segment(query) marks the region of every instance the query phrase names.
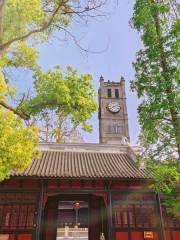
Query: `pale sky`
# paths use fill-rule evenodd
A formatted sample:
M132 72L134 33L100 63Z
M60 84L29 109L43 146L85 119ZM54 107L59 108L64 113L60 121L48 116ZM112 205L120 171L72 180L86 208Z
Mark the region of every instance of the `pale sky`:
M129 121L129 126L131 139L131 143L135 146L139 132L139 126L137 118L137 112L138 100L135 93L132 93L129 85L134 76L134 71L131 63L135 60L135 54L142 46L140 38L136 31L131 28L129 24L129 21L132 15L134 0L120 0L117 7L116 0L111 0L111 3L107 5L103 10L109 13L106 18L94 19L91 20L88 25L76 23L72 24L69 29L76 37L82 47L93 51L102 52L94 54L90 52L86 53L80 50L70 37L68 37L68 41L60 41L59 38L63 38L63 33L57 33L55 37L51 41L51 43L45 44L40 47L40 58L39 62L44 70L51 68L53 66L60 65L64 68L68 65L70 65L80 73L89 73L93 75L93 82L94 86L98 91L99 85L99 79L102 74L105 80L118 81L122 75L126 81L126 90ZM93 133L83 133L86 142L99 142L98 129L98 117L96 113L90 121L94 128ZM26 86L27 87L29 83L27 81Z

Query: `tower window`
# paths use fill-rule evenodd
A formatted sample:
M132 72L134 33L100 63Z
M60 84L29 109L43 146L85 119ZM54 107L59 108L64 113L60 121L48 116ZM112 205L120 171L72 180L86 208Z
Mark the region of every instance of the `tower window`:
M115 130L117 134L122 134L123 132L123 127L119 125L116 125L116 130Z
M115 89L115 97L118 98L119 98L119 90L117 89Z
M108 98L111 98L111 89L107 89Z
M123 127L122 126L117 124L112 124L114 125L108 125L107 130L108 133L113 134L123 134Z

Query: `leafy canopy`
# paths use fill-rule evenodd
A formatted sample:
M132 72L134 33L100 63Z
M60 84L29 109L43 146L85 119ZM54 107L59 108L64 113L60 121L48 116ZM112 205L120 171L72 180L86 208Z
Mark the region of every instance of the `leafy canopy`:
M68 67L66 73L59 69L53 70L43 73L38 63L38 45L44 42L48 42L54 34L63 31L72 37L67 28L75 18L83 19L87 20L90 11L94 12L106 2L102 0L44 0L0 0L0 130L0 180L6 179L12 171L22 171L31 161L39 141L38 134L38 122L34 121L39 114L43 114L44 111L53 110L58 115L58 111L63 112L63 117L69 115L72 120L72 124L75 126L81 125L85 131L90 131L91 127L87 121L97 108L94 98L95 94L92 87L91 76L87 74L78 75L76 71ZM31 71L34 75L34 90L33 94L30 98L28 93L24 93L22 98L18 93L18 86L13 86L14 78L14 70L18 70L20 75L22 70Z
M179 200L176 194L179 190L180 180L180 175L178 166L180 158L180 71L178 66L179 60L180 41L178 37L180 30L180 19L177 17L178 13L176 1L136 0L134 7L134 14L132 20L132 25L140 34L145 47L137 53L136 63L134 63L135 73L135 80L131 82L132 89L136 91L139 97L142 101L138 109L139 116L139 120L141 127L140 141L143 148L143 158L147 159L147 163L153 163L153 169L155 173L155 190L162 191L167 194L168 205L171 209L171 213L177 214L179 207ZM176 203L172 202L172 198Z
M92 83L92 76L88 74L84 74L78 75L76 70L69 66L64 73L58 65L54 70L50 70L44 73L40 71L33 77L35 78L34 85L35 93L33 97L24 103L22 107L22 111L26 112L29 116L37 116L48 109L51 110L55 110L57 114L60 113L63 117L71 116L71 120L74 126L78 126L81 124L84 130L91 132L92 128L87 122L91 117L93 113L97 110L97 103L95 99L96 94L93 88Z
M34 126L25 127L22 120L10 111L0 108L0 181L9 176L12 172L12 170L21 172L25 168L31 163L33 157L38 156L38 152L39 151L35 150L39 140L38 137L38 128Z
M4 108L0 106L0 181L4 180L5 177L9 177L12 171L18 171L20 172L30 164L34 156L38 157L39 153L36 148L39 141L38 134L38 129L35 125L29 126L25 126L23 120L17 116L11 111ZM9 86L5 83L3 74L1 72L0 77L0 101L7 102L8 97L15 97L15 89Z

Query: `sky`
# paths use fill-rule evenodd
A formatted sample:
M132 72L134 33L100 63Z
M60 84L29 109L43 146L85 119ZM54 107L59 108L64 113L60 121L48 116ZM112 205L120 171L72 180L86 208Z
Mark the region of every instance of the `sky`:
M129 21L133 13L133 5L136 0L125 0L119 1L118 6L116 0L111 0L111 2L104 7L102 11L106 13L106 17L91 19L87 25L85 24L73 23L69 29L76 38L81 46L86 49L89 49L89 52L82 51L69 36L66 41L58 40L64 36L62 33L56 33L54 37L52 38L50 43L41 45L39 49L40 51L40 57L39 61L43 69L46 70L56 65L60 65L64 68L68 65L70 65L80 73L88 73L92 74L94 87L98 90L99 86L99 79L102 74L106 82L108 80L115 81L119 81L122 75L126 81L126 91L128 111L129 121L129 126L132 145L136 145L137 139L139 132L139 126L137 118L137 112L138 100L136 94L131 92L130 87L130 82L134 77L134 71L131 63L136 60L135 59L136 52L142 47L140 37L135 30L130 27ZM94 114L90 122L93 126L93 131L91 134L87 133L83 133L86 142L99 142L98 119L97 114Z

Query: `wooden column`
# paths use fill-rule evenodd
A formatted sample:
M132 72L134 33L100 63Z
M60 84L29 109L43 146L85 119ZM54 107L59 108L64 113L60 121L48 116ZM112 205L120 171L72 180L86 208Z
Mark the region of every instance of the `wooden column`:
M109 240L114 240L114 235L113 220L113 211L112 207L113 209L112 202L112 194L109 188L108 195L108 219L109 235Z
M36 238L34 239L38 240L41 239L41 232L42 224L41 222L43 209L43 205L44 189L44 183L42 179L41 181L41 185L40 194L38 208L37 222L36 233Z
M160 239L162 240L166 240L165 233L165 229L164 224L162 210L160 197L158 192L156 195L157 207L159 218L159 231Z

